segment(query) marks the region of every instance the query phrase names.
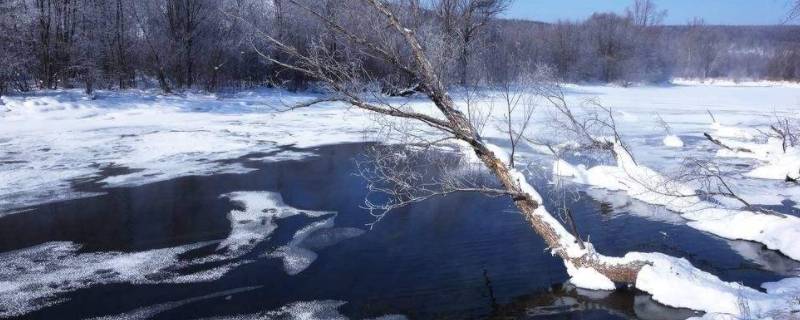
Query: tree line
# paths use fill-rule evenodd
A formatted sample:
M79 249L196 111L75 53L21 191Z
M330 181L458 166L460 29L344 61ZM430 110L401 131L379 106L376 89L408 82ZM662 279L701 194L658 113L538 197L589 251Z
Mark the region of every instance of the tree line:
M306 74L270 61L265 56L289 63L293 58L262 40L266 34L306 55L311 48L331 50L343 62L357 50L332 26L339 25L370 28L371 18L351 14L358 2L334 0L308 2L316 11L302 10L277 0L7 0L0 3L0 88L0 92L79 87L89 92L97 88L116 89L156 86L168 93L176 89L193 88L209 90L269 85L287 86L293 89L306 88L315 81ZM683 26L666 26L661 23L668 12L658 9L651 0L634 0L625 13L596 13L584 20L549 23L504 19L499 14L510 5L510 0L394 0L386 3L401 10L403 23L416 32L445 84L459 86L492 85L517 81L543 67L551 68L564 81L613 83L664 82L675 77L789 80L800 80L800 27L788 25L762 26L711 26L696 18ZM378 58L362 65L384 92L403 94L420 82ZM399 52L398 57L410 61L409 52ZM363 39L371 41L398 41L394 39Z

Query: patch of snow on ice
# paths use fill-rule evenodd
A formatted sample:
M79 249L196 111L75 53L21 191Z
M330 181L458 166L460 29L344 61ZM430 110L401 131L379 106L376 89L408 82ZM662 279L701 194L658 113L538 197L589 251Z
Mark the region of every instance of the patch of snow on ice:
M210 281L218 279L234 268L250 261L238 260L271 235L277 227L274 220L297 215L312 217L335 216L335 212L300 210L286 205L279 194L272 192L235 192L223 195L243 208L230 211L231 233L219 243L216 253L191 260L184 260L179 256L196 249L210 245L215 242L204 242L180 246L133 253L111 252L99 252L79 253L80 245L68 242L51 242L20 250L0 253L0 317L21 315L62 301L60 294L101 284L118 283L146 284L153 283L185 283ZM314 238L316 230L333 227L333 217L309 225L298 231L288 245L272 254L283 258L287 268L287 273L296 274L308 267L316 257L316 253L302 247L305 238L314 239L318 249L344 239L359 236L364 231L356 228L340 228L338 232ZM206 263L224 261L222 265L207 269L202 268ZM191 266L202 270L186 274L181 271Z
M251 192L233 192L222 196L243 207L243 210L235 209L230 212L228 216L232 229L228 237L219 244L218 249L225 249L232 252L250 251L255 244L269 237L277 227L274 220L302 214L311 217L319 217L334 214L336 212L300 210L285 204L280 194L275 192L267 192L253 191Z
M365 129L371 121L365 112L343 108L340 104L330 103L294 112L275 112L286 104L313 99L314 95L297 95L275 90L263 90L223 97L195 94L164 96L145 91L99 92L97 100L84 100L78 90L59 90L26 95L0 97L5 105L0 113L0 182L0 214L25 206L92 195L72 191L71 181L77 179L96 179L110 187L138 185L190 175L206 175L218 173L241 173L250 171L239 163L225 160L236 159L252 153L277 153L272 157L249 160L272 161L309 156L298 152L281 153L283 146L291 145L301 148L330 144L363 141ZM110 166L124 167L132 170L116 176L100 177L101 169Z
M316 253L301 246L302 242L312 233L321 229L333 227L334 221L334 217L313 223L297 231L290 242L285 246L280 247L271 253L270 256L280 258L283 260L285 272L290 275L296 275L308 268L317 257Z
M41 245L0 254L0 282L3 288L0 292L0 317L18 316L37 309L60 302L59 294L100 284L115 283L154 283L163 278L171 276L166 268L178 264L178 255L203 245L198 244L134 253L107 252L99 253L78 253L80 246L69 242L52 242Z

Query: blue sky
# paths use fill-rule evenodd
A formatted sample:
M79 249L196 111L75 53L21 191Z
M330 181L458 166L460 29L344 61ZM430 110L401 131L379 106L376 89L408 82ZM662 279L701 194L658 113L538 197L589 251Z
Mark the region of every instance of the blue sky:
M658 7L669 11L664 24L684 24L693 17L703 17L708 24L731 24L758 25L782 23L793 0L654 0ZM631 4L634 0L516 0L505 15L507 17L552 22L561 19L573 20L586 18L594 12L624 12L625 8Z

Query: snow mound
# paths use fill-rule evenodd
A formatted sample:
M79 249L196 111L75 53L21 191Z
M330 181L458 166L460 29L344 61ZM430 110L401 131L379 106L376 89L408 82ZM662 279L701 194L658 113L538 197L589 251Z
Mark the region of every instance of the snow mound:
M751 140L757 135L757 131L751 129L747 129L734 126L729 126L723 125L718 122L713 122L711 125L711 129L715 130L714 135L715 137L728 138L732 138L746 140Z
M593 290L615 290L616 288L615 284L609 279L594 269L581 267L575 267L572 263L565 261L567 272L570 276L570 282L576 286L581 288Z
M676 148L680 148L684 146L684 142L681 139L681 138L676 135L669 135L665 137L664 137L662 141L665 146L670 147Z

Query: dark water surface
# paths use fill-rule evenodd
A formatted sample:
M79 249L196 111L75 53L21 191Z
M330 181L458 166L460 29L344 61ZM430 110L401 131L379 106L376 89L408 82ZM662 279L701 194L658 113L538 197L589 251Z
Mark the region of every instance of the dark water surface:
M76 319L118 314L150 306L171 305L151 315L157 319L184 319L247 314L276 309L296 301L337 300L346 302L338 311L349 317L359 319L399 313L413 319L512 318L558 319L680 319L692 315L692 311L671 309L654 302L646 294L628 288L606 293L579 290L563 284L568 279L562 262L553 256L506 199L463 194L436 199L398 210L363 235L317 250L318 258L307 269L294 276L287 275L280 260L263 256L289 241L295 232L315 219L298 215L277 221L279 227L270 239L259 244L246 258L249 262L230 271L217 281L200 283L136 285L114 284L96 286L61 295L67 301L22 316L33 319ZM278 191L288 205L305 210L337 211L336 227L364 227L373 219L360 207L366 192L362 178L353 175L354 159L366 145L350 144L313 149L318 156L301 160L262 164L241 159L247 166L259 169L250 173L181 178L137 187L105 189L105 195L38 206L29 211L0 218L0 253L53 241L71 241L81 244L85 252L116 251L134 252L226 238L231 229L227 214L236 206L220 195L235 191ZM642 210L663 210L640 204L621 205L597 201L585 194L569 204L580 228L603 254L621 255L629 251L657 251L687 258L696 266L729 281L738 281L753 287L783 278L781 274L798 266L784 257L751 243L719 239L678 223L659 222L640 217ZM77 188L90 192L99 188L94 182L75 182ZM537 184L543 189L547 182L541 179ZM639 216L626 210L639 210Z

